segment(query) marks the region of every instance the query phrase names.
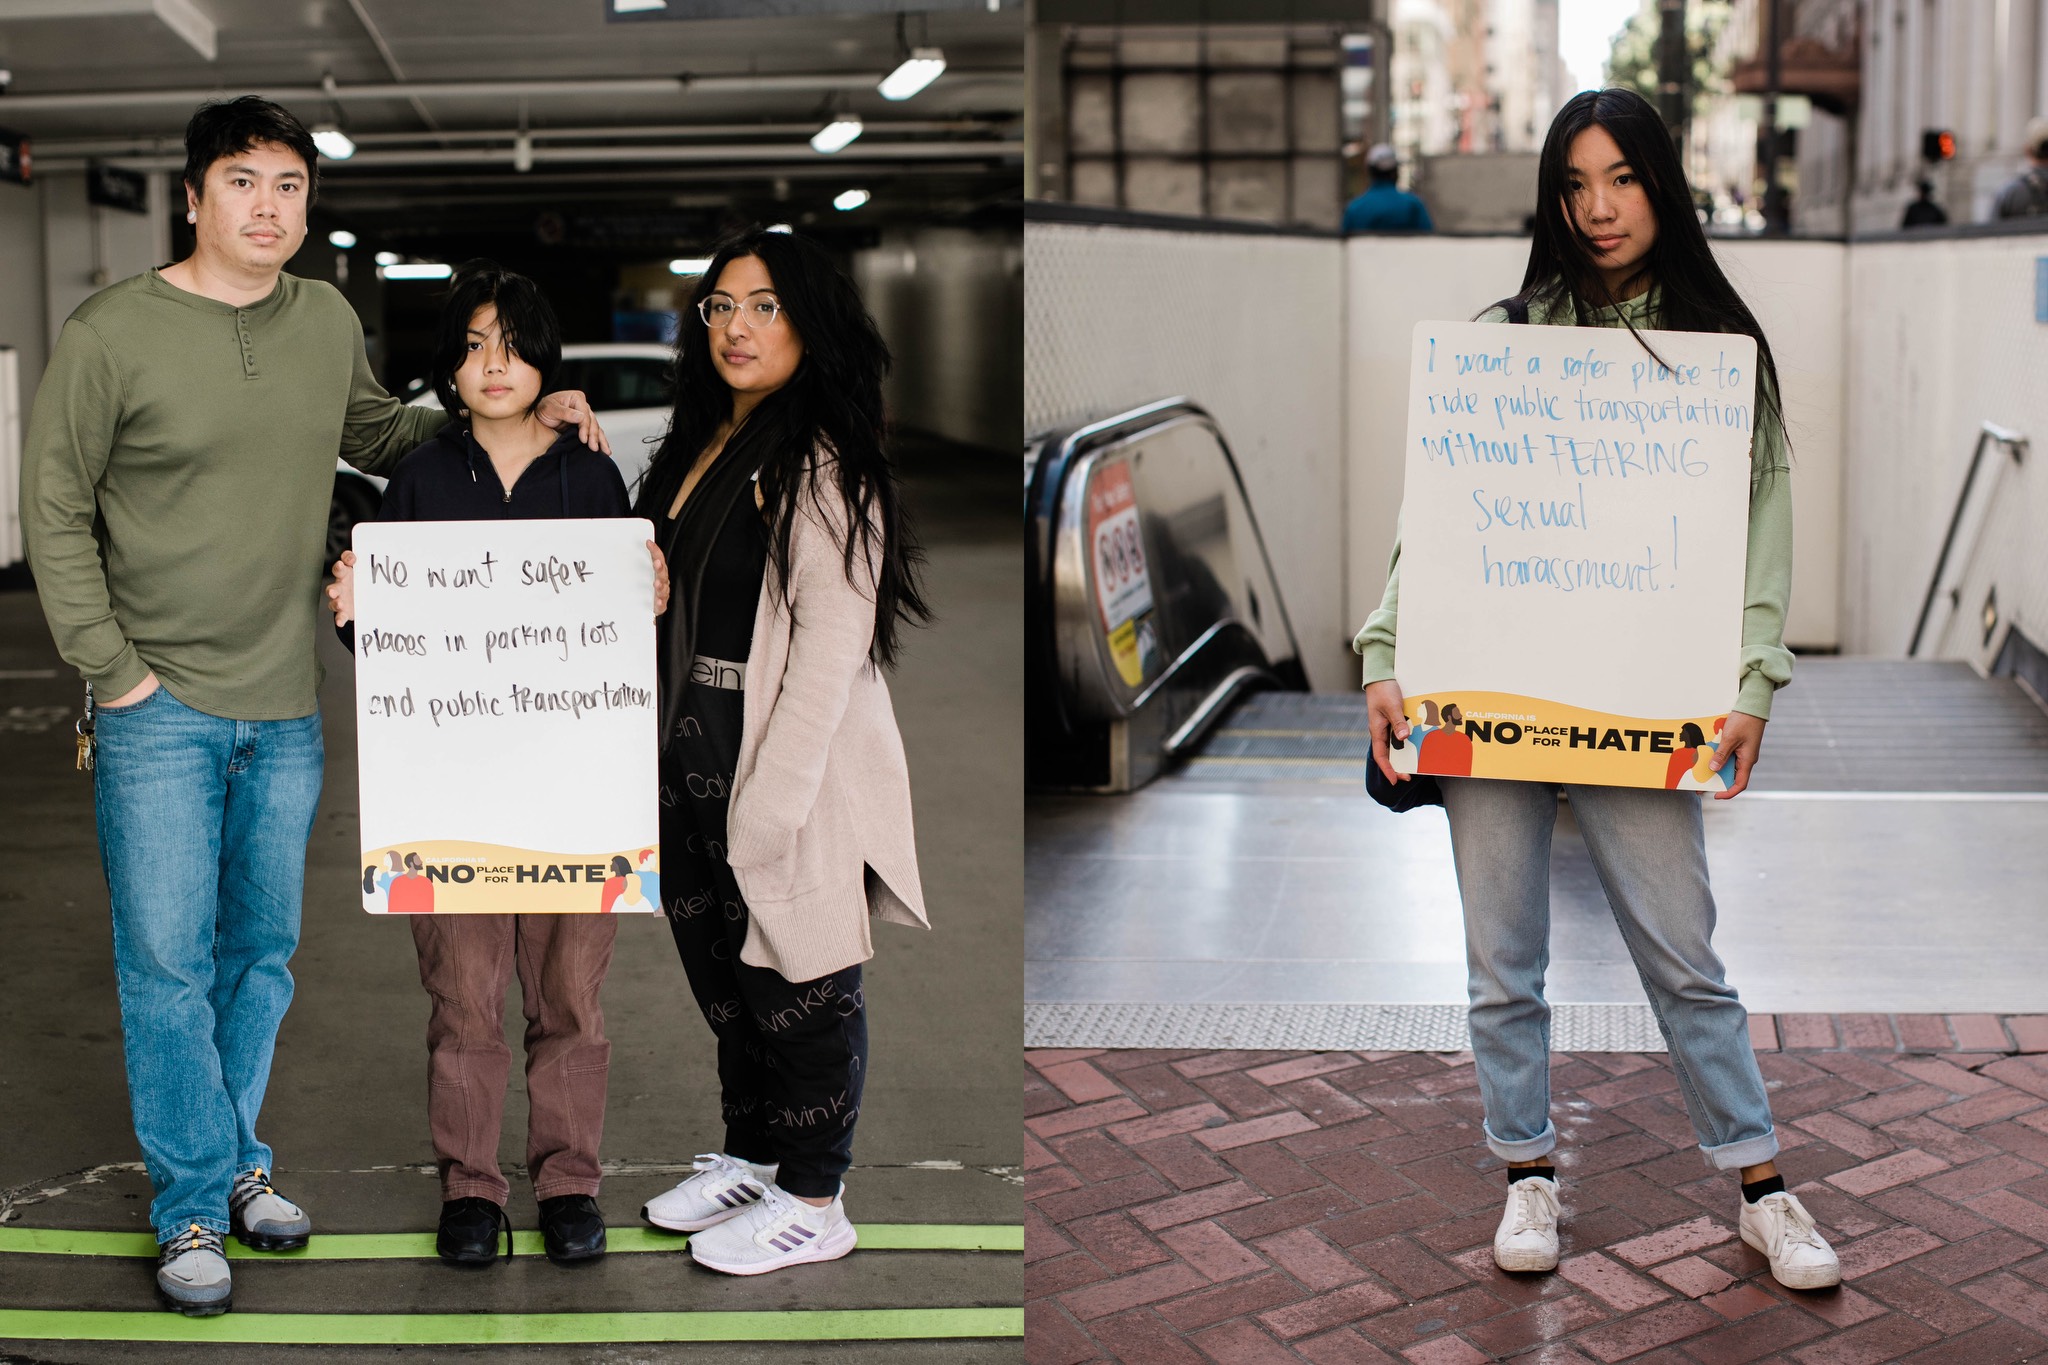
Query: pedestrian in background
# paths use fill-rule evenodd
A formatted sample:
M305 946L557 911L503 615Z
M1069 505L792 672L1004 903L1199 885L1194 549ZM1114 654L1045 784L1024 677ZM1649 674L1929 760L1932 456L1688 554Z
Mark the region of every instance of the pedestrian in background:
M1930 179L1922 178L1917 183L1917 197L1906 206L1901 223L1902 228L1946 225L1949 221L1947 213L1932 197L1934 185Z
M2022 144L2031 164L2001 190L1995 202L1995 217L2001 220L2030 218L2048 216L2048 118L2038 117L2030 120Z
M1399 168L1398 155L1392 146L1382 143L1372 147L1364 158L1370 182L1367 189L1348 204L1343 217L1342 230L1347 233L1433 232L1434 226L1426 206L1420 197L1399 187L1397 180Z
M1743 618L1735 694L1712 769L1732 774L1723 798L1743 791L1759 751L1772 696L1791 677L1792 657L1781 641L1791 570L1791 494L1775 364L1761 328L1719 267L1699 224L1672 140L1657 110L1632 90L1609 89L1578 94L1557 114L1540 155L1538 221L1520 293L1482 314L1485 321L1749 334L1756 342L1762 371L1753 436ZM1700 797L1686 792L1574 784L1567 788L1574 814L1651 1003L1707 1165L1740 1173L1739 1233L1787 1287L1812 1290L1840 1282L1838 1259L1773 1165L1779 1147L1767 1090L1750 1043L1746 1014L1711 944L1717 909L1709 886ZM1508 1198L1492 1246L1496 1264L1508 1271L1549 1271L1557 1266L1560 1191L1551 1157L1559 1137L1549 1114L1549 1007L1542 993L1549 954L1550 844L1557 817L1558 783L1441 777L1466 927L1472 1048L1485 1114L1485 1142L1508 1165ZM1396 677L1400 546L1397 542L1382 603L1359 633L1374 760L1390 782L1408 781L1391 764L1387 742L1410 736Z

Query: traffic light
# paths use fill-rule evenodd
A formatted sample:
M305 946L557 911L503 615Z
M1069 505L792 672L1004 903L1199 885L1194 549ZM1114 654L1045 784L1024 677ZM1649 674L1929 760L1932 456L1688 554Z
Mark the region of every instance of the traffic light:
M1922 147L1922 157L1924 161L1931 162L1952 160L1956 153L1956 141L1953 132L1945 129L1930 129L1923 132Z

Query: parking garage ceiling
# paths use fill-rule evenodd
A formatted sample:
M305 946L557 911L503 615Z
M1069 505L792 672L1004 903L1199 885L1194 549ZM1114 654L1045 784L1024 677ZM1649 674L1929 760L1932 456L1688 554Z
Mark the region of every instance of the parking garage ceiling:
M216 0L0 0L0 65L11 77L0 99L0 126L30 136L39 169L80 168L90 160L149 170L182 166L181 130L194 105L214 95L263 93L291 107L307 124L337 124L357 145L347 161L322 161L321 217L383 234L432 232L440 221L514 220L568 208L630 220L816 216L836 192L854 184L871 191L865 224L970 216L1021 197L1022 0L776 0ZM909 100L885 100L875 86L913 48L939 48L945 72ZM852 115L861 135L840 153L819 154L808 141L828 120Z

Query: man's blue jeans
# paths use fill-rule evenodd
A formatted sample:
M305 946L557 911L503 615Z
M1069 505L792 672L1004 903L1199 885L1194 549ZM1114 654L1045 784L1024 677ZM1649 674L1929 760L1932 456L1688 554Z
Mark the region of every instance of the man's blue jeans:
M279 1024L294 991L287 963L298 941L306 848L321 788L323 751L320 717L253 722L222 719L188 708L161 687L137 705L98 712L95 787L98 837L111 897L114 947L133 1120L155 1193L150 1218L160 1241L196 1223L226 1234L231 1181L239 1172L271 1164L271 1152L255 1135Z
M1746 1014L1710 942L1717 914L1708 881L1699 796L1659 790L1573 785L1567 788L1575 817L1659 1025L1687 1109L1709 1165L1725 1170L1764 1163L1779 1150L1765 1088L1749 1039ZM1557 784L1470 778L1440 779L1449 820L1466 925L1470 1030L1490 1149L1504 1160L1537 1160L1556 1147L1556 1131L1549 1118L1549 1008L1542 993L1549 957L1550 847L1557 816Z

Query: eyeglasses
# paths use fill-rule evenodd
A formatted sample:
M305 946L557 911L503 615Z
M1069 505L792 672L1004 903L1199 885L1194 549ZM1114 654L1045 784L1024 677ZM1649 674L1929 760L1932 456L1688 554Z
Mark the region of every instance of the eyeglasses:
M751 297L743 302L738 302L723 294L714 294L698 302L697 310L707 327L717 328L728 325L738 312L741 319L750 329L759 330L771 326L776 322L780 309L779 301L770 296Z

